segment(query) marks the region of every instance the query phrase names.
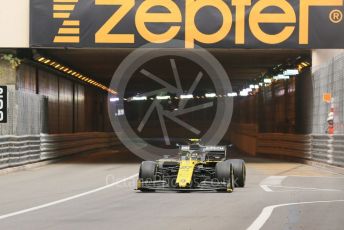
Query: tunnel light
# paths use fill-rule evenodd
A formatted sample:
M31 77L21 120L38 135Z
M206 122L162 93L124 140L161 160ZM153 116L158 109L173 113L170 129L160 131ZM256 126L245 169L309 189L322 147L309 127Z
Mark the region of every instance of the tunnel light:
M269 84L273 83L272 82L272 79L268 78L266 78L265 80L264 78L264 83Z
M110 102L115 102L119 101L119 98L117 97L111 97L110 100Z
M297 69L288 69L284 71L283 74L283 75L288 76L294 76L299 74L299 70Z
M64 72L62 73L67 74L72 77L77 78L85 82L101 89L115 95L117 93L115 90L108 88L105 86L97 82L90 78L86 77L74 70L62 65L57 62L44 57L38 54L35 54L34 57L35 61L41 62L41 63L54 68L59 71Z
M166 95L164 96L156 96L156 99L159 100L166 100L170 99L170 96Z
M228 93L227 96L230 97L235 97L239 95L235 92L231 92L233 93Z
M243 96L248 96L248 92L244 90L240 91L240 94L238 95Z
M145 96L135 96L131 98L131 101L142 101L147 100L147 97Z
M259 89L259 85L254 85L254 89Z
M189 99L193 98L193 95L191 94L183 94L185 95L180 95L180 99Z
M285 76L285 75L280 74L278 75L273 77L274 80L286 80L290 78L289 76Z
M216 97L216 94L214 93L206 93L205 96L207 98L212 98Z
M262 87L263 85L263 83L259 83L259 86Z

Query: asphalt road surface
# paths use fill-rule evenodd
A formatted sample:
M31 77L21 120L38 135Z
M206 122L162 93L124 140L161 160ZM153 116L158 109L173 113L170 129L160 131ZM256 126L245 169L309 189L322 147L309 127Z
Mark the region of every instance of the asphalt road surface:
M247 162L247 184L245 188L238 188L232 193L199 192L185 193L167 192L145 193L134 191L140 160L126 151L102 151L94 154L79 156L56 163L23 171L5 174L0 176L0 229L123 229L127 230L134 229L186 229L213 229L233 229L237 230L244 229L254 230L259 229L284 230L305 229L320 230L327 229L344 230L344 175L337 174L326 170L301 164L256 158L244 158Z

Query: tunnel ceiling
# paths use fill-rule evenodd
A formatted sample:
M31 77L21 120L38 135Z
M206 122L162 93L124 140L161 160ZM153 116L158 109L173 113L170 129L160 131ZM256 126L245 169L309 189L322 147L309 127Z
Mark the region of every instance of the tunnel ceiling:
M253 50L245 49L226 50L224 49L211 49L210 52L219 60L226 70L229 76L234 89L238 89L252 80L256 78L262 73L266 72L268 69L280 64L285 64L290 60L292 61L301 56L309 59L311 54L310 50L283 50L279 49L273 50L251 49ZM37 51L46 55L47 56L90 76L101 83L109 84L109 83L114 72L121 62L129 53L133 51L132 49L42 49ZM187 81L189 79L182 79Z

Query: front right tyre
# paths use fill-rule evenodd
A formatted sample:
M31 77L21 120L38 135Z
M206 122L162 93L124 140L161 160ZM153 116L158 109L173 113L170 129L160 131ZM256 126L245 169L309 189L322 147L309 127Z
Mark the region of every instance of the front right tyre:
M245 186L246 178L246 166L244 161L240 159L230 159L232 160L228 160L232 165L234 172L234 176L235 186L238 187L243 187Z

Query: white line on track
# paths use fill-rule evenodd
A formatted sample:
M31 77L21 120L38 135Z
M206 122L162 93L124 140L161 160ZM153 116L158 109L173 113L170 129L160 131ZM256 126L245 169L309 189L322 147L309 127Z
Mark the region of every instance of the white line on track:
M344 179L344 177L340 176L306 176L292 175L288 175L288 177L292 177L303 178L322 178L329 179L327 178L332 179Z
M270 187L277 188L292 189L297 189L294 191L307 190L305 191L309 190L322 191L340 191L342 190L334 189L325 189L321 188L305 187L298 187L284 186L270 185Z
M30 212L49 207L55 205L59 204L72 200L85 196L104 190L122 183L132 179L138 176L138 174L134 174L134 175L128 177L110 184L82 193L75 195L62 199L51 202L41 205L26 209L10 213L3 215L0 216L0 220L15 216L26 213Z
M288 177L286 176L270 176L266 178L260 183L260 186L264 191L269 192L273 192L273 190L268 187L271 186L276 186L281 185L282 181L286 178Z
M268 187L270 186L264 185L260 185L260 186L264 191L269 192L273 192L273 190Z
M297 205L309 204L324 203L325 203L344 202L344 200L331 200L327 201L316 201L306 202L290 203L275 205L269 206L264 208L261 213L257 218L246 230L260 230L266 222L270 217L274 209L277 208L286 206Z

